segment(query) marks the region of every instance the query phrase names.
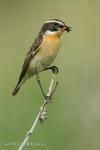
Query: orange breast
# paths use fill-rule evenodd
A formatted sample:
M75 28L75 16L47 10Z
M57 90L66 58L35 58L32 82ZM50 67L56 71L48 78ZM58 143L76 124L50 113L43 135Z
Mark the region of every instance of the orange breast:
M46 35L44 36L44 40L47 42L52 41L52 42L56 41L54 42L58 41L59 41L59 37L58 36L54 34L55 35Z
M56 35L45 35L43 39L42 46L42 51L43 53L46 52L49 54L52 54L50 55L58 53L60 45L60 38Z

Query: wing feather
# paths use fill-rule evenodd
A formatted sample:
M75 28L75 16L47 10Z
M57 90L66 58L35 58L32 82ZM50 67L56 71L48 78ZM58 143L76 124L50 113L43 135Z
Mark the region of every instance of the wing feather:
M24 63L22 67L22 71L20 75L18 83L20 83L23 78L24 77L29 65L31 61L38 52L40 48L40 47L43 37L42 35L39 35L35 40L29 51L26 56Z

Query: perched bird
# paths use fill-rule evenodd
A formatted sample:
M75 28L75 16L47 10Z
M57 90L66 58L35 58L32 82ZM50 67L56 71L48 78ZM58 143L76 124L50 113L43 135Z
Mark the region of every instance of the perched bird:
M50 20L45 22L42 27L37 37L34 41L34 42L26 56L22 69L22 71L19 78L18 82L12 94L14 96L16 95L19 90L21 86L26 80L30 78L34 75L36 75L37 79L44 96L44 93L38 77L38 74L42 71L50 69L54 72L57 72L58 70L59 69L55 66L49 67L57 55L59 51L60 45L60 38L63 32L66 31L68 32L71 31L71 27L67 26L63 21L56 19L52 19Z

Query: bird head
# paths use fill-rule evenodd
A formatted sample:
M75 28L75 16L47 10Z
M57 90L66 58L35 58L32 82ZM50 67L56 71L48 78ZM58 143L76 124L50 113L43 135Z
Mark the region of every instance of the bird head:
M62 21L57 19L52 19L50 20L45 22L43 26L42 27L41 32L47 34L56 34L60 35L65 31L70 32L71 31L71 27L67 25Z

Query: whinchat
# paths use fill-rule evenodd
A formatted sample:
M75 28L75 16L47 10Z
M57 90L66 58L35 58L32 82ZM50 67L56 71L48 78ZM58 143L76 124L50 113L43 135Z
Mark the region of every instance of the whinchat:
M36 75L37 79L38 82L41 88L42 88L40 83L38 79L38 74L42 71L50 69L54 72L56 71L57 73L58 69L56 66L49 67L57 55L59 51L60 47L60 38L63 32L66 31L68 32L71 31L71 27L67 25L62 21L57 19L52 19L50 20L45 22L42 27L37 37L34 41L34 42L26 56L24 63L22 67L22 70L17 84L12 94L14 97L19 90L21 86L26 80L30 78L34 75Z

